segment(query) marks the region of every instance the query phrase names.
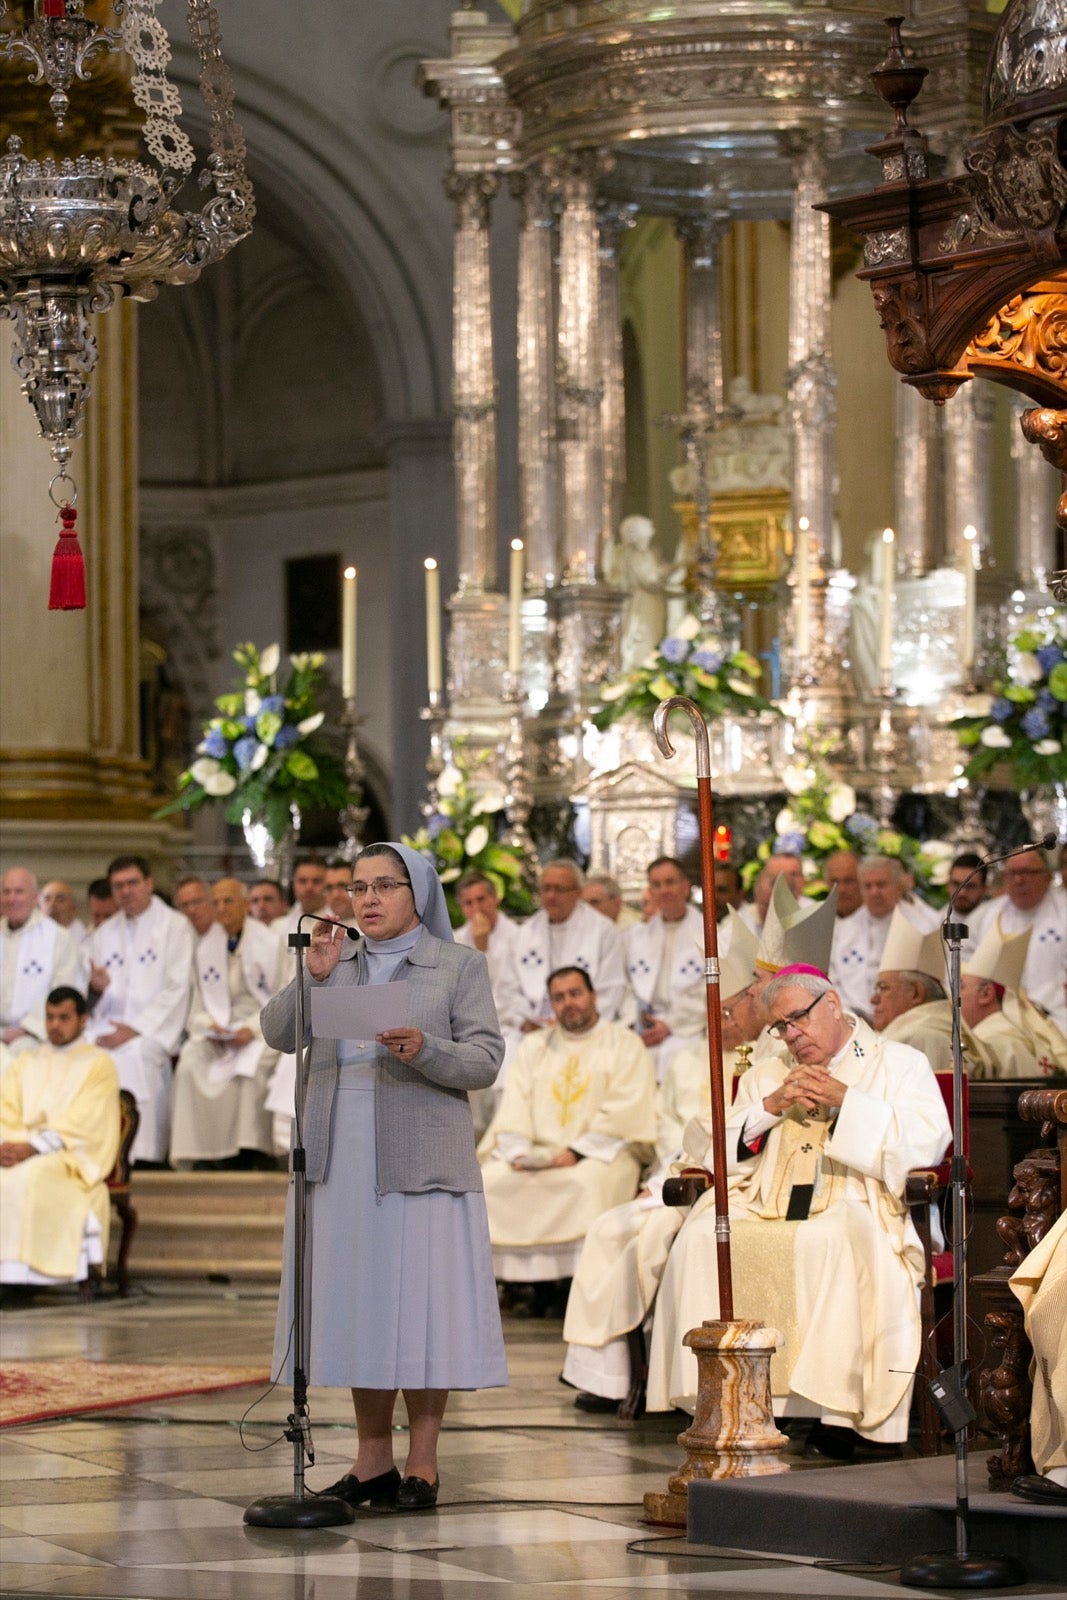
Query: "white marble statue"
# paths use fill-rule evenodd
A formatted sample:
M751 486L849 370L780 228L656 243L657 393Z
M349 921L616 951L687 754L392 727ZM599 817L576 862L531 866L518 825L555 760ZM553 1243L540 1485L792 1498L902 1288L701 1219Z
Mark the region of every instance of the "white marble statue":
M623 608L621 646L622 668L627 671L639 666L658 646L666 631L667 613L667 587L671 577L670 569L651 548L655 525L644 515L630 515L620 524L618 541L609 540L604 551L603 568L607 581L628 595Z

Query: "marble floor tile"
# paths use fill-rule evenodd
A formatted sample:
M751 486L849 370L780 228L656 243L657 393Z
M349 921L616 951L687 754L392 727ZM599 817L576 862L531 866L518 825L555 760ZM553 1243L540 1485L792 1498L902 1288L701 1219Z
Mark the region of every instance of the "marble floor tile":
M112 1474L50 1479L40 1478L20 1480L2 1470L2 1452L0 1452L0 1498L5 1506L71 1506L79 1504L109 1502L120 1504L128 1500L174 1499L185 1493L184 1488L163 1482L153 1482L143 1476L126 1478Z
M476 1510L460 1509L450 1513L445 1509L433 1515L382 1518L367 1537L384 1546L399 1551L443 1549L450 1551L472 1547L504 1545L515 1546L540 1546L547 1543L617 1540L625 1542L633 1536L630 1528L607 1529L595 1519L556 1509Z
M4 1511L5 1522L20 1532L46 1537L54 1534L57 1525L61 1525L64 1537L85 1531L125 1538L130 1533L148 1530L212 1528L233 1525L234 1506L216 1500L187 1497L180 1499L138 1499L132 1502L80 1504L10 1507Z
M107 1559L71 1549L49 1540L26 1535L6 1537L3 1541L2 1555L5 1568L8 1563L40 1566L52 1564L60 1564L71 1567L105 1567L110 1565Z

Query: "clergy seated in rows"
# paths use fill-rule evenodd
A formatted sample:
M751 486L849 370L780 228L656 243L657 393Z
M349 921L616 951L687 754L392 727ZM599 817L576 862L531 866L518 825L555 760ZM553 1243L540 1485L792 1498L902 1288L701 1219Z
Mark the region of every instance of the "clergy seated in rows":
M116 1160L120 1139L119 1076L109 1055L83 1038L88 1002L78 989L60 986L50 991L45 1004L46 1042L21 1053L0 1082L0 1284L57 1285L85 1280L90 1265L106 1264L110 1208L106 1179Z
M526 1033L553 1024L553 1008L548 997L548 976L562 967L576 965L584 969L598 997L599 1014L607 1022L617 1019L626 994L626 982L623 935L611 922L582 901L583 873L574 861L561 859L549 862L543 869L540 888L541 908L517 927L509 971L503 973L501 987L494 991L502 1032L515 1027Z
M805 882L801 857L792 854L776 853L771 855L758 874L755 884L753 902L742 907L740 913L758 938L765 921L777 879L781 876L795 899L799 900L805 895Z
M80 946L85 943L90 930L78 914L78 907L73 888L66 880L54 879L45 883L38 896L38 905L43 914L67 930Z
M299 917L308 913L323 915L326 904L326 867L319 857L312 853L298 859L294 866L291 884L292 905L276 928L284 944L289 934L298 931ZM304 931L311 930L309 925Z
M498 1111L479 1146L496 1279L502 1283L556 1286L571 1278L585 1236L597 1216L636 1195L642 1168L656 1139L655 1087L651 1056L631 1029L600 1017L597 996L583 967L567 966L551 973L548 984L556 1024L528 1035L515 1053Z
M324 884L324 904L321 914L342 923L350 923L352 916L352 903L349 891L352 879L352 865L342 858L334 857L326 861ZM310 932L311 924L306 930Z
M189 921L198 944L215 926L215 914L210 886L203 880L196 877L184 877L177 882L172 895L173 907Z
M654 916L630 929L626 936L627 975L636 1000L635 1028L644 1045L654 1053L657 1082L662 1081L674 1053L707 1032L703 918L689 902L692 886L683 866L674 858L663 856L653 861L646 871L656 908Z
M170 1155L172 1165L258 1167L274 1167L272 1117L266 1106L267 1088L279 1055L265 1044L260 1025L260 1010L283 986L289 976L276 934L248 916L244 886L234 879L223 879L212 885L213 923L199 941L194 960L194 994L185 1040L178 1059L173 1086L173 1114Z
M914 1046L925 1054L935 1072L953 1071L952 1007L947 995L946 955L939 928L925 933L910 921L911 914L899 906L894 910L869 1005L873 1026L885 1039ZM982 1053L965 1025L962 1030L964 1070L971 1076L976 1075Z
M1053 877L1053 853L1036 848L1006 862L1003 874L1005 896L988 901L970 916L970 935L976 942L982 938L994 919L998 917L1005 935L1031 930L1022 986L1031 1000L1049 1014L1061 1032L1067 1033L1067 892Z
M640 913L624 902L621 887L616 879L606 872L591 872L586 874L581 893L581 899L623 931L641 924L642 918Z
M86 993L89 969L80 942L67 930L42 912L37 904L38 886L32 871L17 866L5 872L0 883L0 1070L17 1053L35 1047L45 1039L45 1004L48 993L59 985Z
M89 921L89 934L103 924L117 910L108 879L104 877L90 882L86 892L86 899Z
M971 916L985 904L987 897L987 870L982 857L972 852L965 852L952 859L946 890L949 900L953 902L953 920L966 924L968 932L961 945L961 951L964 956L971 954L977 948L978 940Z
M745 902L741 875L737 868L725 862L717 862L714 867L714 879L717 915L720 925L726 917L729 909L739 912L743 909Z
M276 880L264 878L255 880L248 889L247 904L249 916L258 922L269 926L286 918L290 910L280 885Z
M91 987L96 996L86 1035L113 1056L121 1085L133 1094L141 1119L131 1153L134 1162L163 1164L169 1150L172 1070L189 1007L195 935L188 920L157 897L147 861L133 854L116 858L108 868L109 883L119 910L96 930L88 944L92 964Z
M488 1127L499 1104L508 1066L521 1037L522 1011L517 999L517 989L511 977L514 967L514 946L518 926L502 911L496 886L487 875L475 869L469 869L456 881L456 899L465 921L455 931L455 942L480 951L486 958L498 1022L505 1041L505 1060L493 1086L469 1092L476 1137L480 1138Z
M658 1092L656 1163L637 1198L609 1210L592 1223L581 1251L567 1303L563 1334L567 1349L562 1378L579 1391L574 1404L584 1411L615 1411L643 1378L645 1365L645 1328L672 1243L688 1211L663 1204L663 1185L671 1173L701 1164L710 1140L710 1058L706 1038L674 1053ZM731 1102L734 1079L746 1066L737 1047L755 1042L762 1028L757 1006L756 938L738 917L720 973L724 1094L726 1106Z
M960 987L961 1015L981 1053L977 1077L1030 1079L1067 1075L1067 1039L1052 1020L1031 1003L1022 985L1031 929L1012 935L1005 935L997 918L990 925L974 953L962 964Z
M786 1041L791 1059L762 1061L743 1076L726 1125L735 1316L760 1319L784 1336L770 1366L775 1414L816 1418L812 1445L824 1453L846 1456L860 1440L895 1445L906 1440L913 1376L920 1354L919 1288L923 1269L923 1252L904 1199L907 1173L940 1162L951 1138L947 1115L936 1079L923 1053L886 1039L847 1011L834 985L804 969L784 968L765 990L760 1003L773 1032ZM719 1314L713 1198L696 1203L673 1244L656 1303L648 1377L648 1410L694 1409L697 1390L696 1358L682 1342L688 1330Z
M900 861L893 857L871 856L860 860L858 868L862 904L851 914L840 918L835 928L829 975L841 995L843 1003L849 1011L869 1021L871 1017L871 998L894 910L903 897L907 885L905 870Z

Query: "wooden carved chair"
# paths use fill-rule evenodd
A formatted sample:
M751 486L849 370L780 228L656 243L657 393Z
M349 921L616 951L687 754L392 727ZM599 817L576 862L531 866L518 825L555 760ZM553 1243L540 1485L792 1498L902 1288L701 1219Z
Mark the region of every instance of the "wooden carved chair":
M924 1277L920 1296L921 1348L916 1387L921 1455L939 1454L945 1436L937 1409L927 1387L928 1382L941 1369L936 1344L938 1317L935 1292L940 1285L951 1284L953 1280L953 1260L950 1248L938 1252L933 1249L930 1221L931 1206L940 1204L948 1188L954 1145L950 1145L937 1169L914 1171L908 1175L906 1200L924 1251ZM953 1076L950 1071L936 1074L951 1125L953 1121ZM964 1157L969 1160L969 1107L968 1080L963 1079Z
M120 1089L120 1140L118 1153L113 1167L106 1180L110 1202L118 1217L120 1226L119 1245L115 1276L117 1291L121 1298L129 1294L128 1259L131 1244L137 1224L137 1212L131 1201L131 1149L139 1127L140 1117L135 1098L129 1090ZM90 1276L82 1287L82 1299L92 1299L98 1269L90 1268Z

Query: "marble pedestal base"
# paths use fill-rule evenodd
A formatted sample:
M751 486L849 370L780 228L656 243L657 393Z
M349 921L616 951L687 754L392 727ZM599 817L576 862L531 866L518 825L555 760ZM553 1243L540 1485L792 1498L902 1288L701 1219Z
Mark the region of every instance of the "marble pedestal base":
M729 1321L709 1321L687 1333L683 1342L695 1351L698 1368L697 1407L690 1428L678 1437L688 1456L679 1471L668 1479L667 1492L644 1495L645 1518L651 1522L686 1527L688 1485L692 1480L773 1475L790 1470L782 1455L789 1442L774 1423L770 1384L770 1359L781 1338L777 1331L759 1322L743 1320Z

